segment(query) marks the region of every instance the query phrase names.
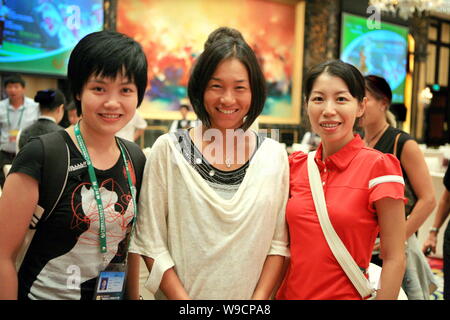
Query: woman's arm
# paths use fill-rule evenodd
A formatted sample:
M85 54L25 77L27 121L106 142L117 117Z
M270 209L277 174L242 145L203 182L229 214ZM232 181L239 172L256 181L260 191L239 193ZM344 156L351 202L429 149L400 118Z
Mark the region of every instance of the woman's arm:
M189 300L191 299L188 294L180 280L173 267L165 272L161 281L160 288L166 297L171 300Z
M139 280L140 276L140 259L143 258L150 273L154 262L154 259L134 253L129 253L128 258L127 292L127 298L130 300L140 300L139 288L140 286ZM160 288L167 298L171 300L185 300L190 299L187 293L177 275L173 267L164 272L164 274L161 280Z
M432 212L436 205L434 190L431 177L423 155L417 144L414 140L408 140L404 145L401 156L401 164L407 175L413 189L417 197L417 201L406 222L406 239L407 239L416 232Z
M173 267L164 272L160 284L160 289L169 300L190 300L190 298L179 278L176 273ZM146 256L142 256L149 272L151 272L154 263L154 259Z
M380 285L377 295L377 299L384 300L392 299L393 300L397 299L402 281L406 265L405 250L405 234L406 226L404 215L404 205L402 200L395 200L391 198L383 198L375 202L380 229L380 234L381 254L383 258L383 266L381 274Z
M143 176L139 202L139 214L130 245L130 252L138 253L142 256L150 273L147 285L147 289L154 295L159 287L168 299L187 299L189 298L180 280L174 270L174 262L167 244L169 241L168 218L169 214L168 193L168 184L167 165L173 165L167 159L172 156L168 151L167 145L168 143L167 137L162 136L154 144L148 156ZM131 281L136 282L136 280L131 279ZM172 189L171 192L177 192Z
M265 300L270 299L277 283L279 283L282 276L282 273L285 257L277 255L269 255L266 259L258 282L252 297L253 300Z
M279 150L280 154L279 163L273 163L274 168L278 168L281 174L281 178L277 184L278 196L277 218L273 237L270 249L265 261L256 287L252 295L251 299L256 300L264 300L271 299L281 284L286 270L285 266L286 256L289 256L288 241L288 234L285 214L289 191L289 165L287 155L284 148Z
M252 295L251 299L256 300L265 300L273 298L276 292L282 283L285 272L287 268L286 259L289 255L288 242L289 244L287 227L285 215L287 202L289 193L289 163L284 147L280 151L280 163L272 163L272 165L280 170L281 178L277 185L278 197L277 218L273 237L270 249L265 261L256 287Z
M0 199L0 300L11 299L17 299L18 291L18 287L16 267L16 257L24 239L39 198L38 183L34 178L22 173L12 173L6 179L2 195Z
M435 217L433 227L439 230L446 219L450 211L450 195L449 190L445 189L441 196L438 208ZM425 253L429 247L433 253L436 253L437 239L437 235L438 231L430 231L428 238L424 244L422 249L424 253Z
M126 298L129 300L140 300L139 284L140 266L140 261L141 257L139 254L128 252L127 271L126 294Z

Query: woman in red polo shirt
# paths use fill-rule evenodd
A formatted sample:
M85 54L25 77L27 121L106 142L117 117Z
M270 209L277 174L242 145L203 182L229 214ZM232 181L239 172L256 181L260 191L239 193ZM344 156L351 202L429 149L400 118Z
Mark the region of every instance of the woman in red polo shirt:
M383 267L377 299L397 299L405 267L404 243L405 239L404 200L404 185L401 169L398 160L393 156L365 147L361 138L353 133L354 121L363 114L366 102L364 81L363 77L355 67L336 59L311 68L305 82L305 99L309 118L313 131L320 135L322 141L317 151L315 160L319 168L329 216L334 229L360 268L367 269L371 258L372 249L378 232L380 232ZM362 299L335 258L326 241L314 206L307 173L307 154L299 152L290 155L290 196L287 206L286 217L289 228L291 256L285 278L277 294L277 299Z

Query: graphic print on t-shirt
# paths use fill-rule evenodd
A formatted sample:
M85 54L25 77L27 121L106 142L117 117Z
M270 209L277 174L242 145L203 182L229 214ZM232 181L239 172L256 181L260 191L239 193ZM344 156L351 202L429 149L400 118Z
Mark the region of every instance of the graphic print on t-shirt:
M78 238L75 246L68 252L47 262L37 277L30 290L29 298L39 297L41 299L58 299L57 292L64 293L63 299L81 299L81 287L83 283L97 277L98 275L118 253L119 245L126 235L129 226L132 221L134 213L133 205L128 190L124 190L114 179L110 178L102 182L99 189L104 210L107 234L107 245L108 251L105 255L100 253L99 236L99 214L91 182L83 182L74 189L70 198L72 217L70 225L70 230L85 230Z

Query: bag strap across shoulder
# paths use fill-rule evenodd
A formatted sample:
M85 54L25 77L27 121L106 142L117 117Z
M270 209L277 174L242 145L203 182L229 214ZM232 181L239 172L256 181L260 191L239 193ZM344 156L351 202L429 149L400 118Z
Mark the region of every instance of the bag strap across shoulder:
M400 160L400 159L397 155L397 151L399 136L400 138L401 133L398 133L395 138L394 143L393 151L393 155L396 157Z
M368 297L372 297L376 294L376 290L372 288L368 279L363 274L353 258L348 251L342 241L337 234L330 221L326 205L325 198L321 181L320 174L314 159L316 151L308 153L307 165L310 187L314 203L321 227L327 242L332 252L346 274L362 298Z

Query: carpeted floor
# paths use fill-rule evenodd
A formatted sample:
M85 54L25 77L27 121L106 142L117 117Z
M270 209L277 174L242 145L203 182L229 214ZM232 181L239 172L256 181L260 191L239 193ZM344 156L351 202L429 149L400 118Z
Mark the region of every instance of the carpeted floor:
M442 259L434 258L428 258L428 261L438 283L438 288L430 297L431 300L443 300L443 261Z

